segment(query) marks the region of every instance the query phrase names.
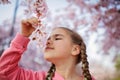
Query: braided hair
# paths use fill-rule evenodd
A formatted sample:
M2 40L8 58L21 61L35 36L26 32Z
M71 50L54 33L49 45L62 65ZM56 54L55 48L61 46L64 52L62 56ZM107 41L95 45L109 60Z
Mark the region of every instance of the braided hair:
M89 64L87 60L86 47L83 41L81 44L81 48L80 55L81 53L80 57L81 55L82 68L84 77L88 80L92 80L92 78L89 71Z
M89 64L87 60L86 47L86 46L81 36L77 33L72 30L69 29L64 27L58 27L58 28L66 30L68 33L68 35L69 33L72 40L72 42L80 46L80 52L77 57L76 63L78 63L82 62L82 69L84 77L85 80L92 80L91 73L90 75L89 68ZM48 72L47 77L46 75L46 80L52 80L53 75L54 77L55 70L55 66L53 63L49 71Z
M45 80L52 80L52 78L54 75L56 68L55 70L55 65L53 63L48 72Z

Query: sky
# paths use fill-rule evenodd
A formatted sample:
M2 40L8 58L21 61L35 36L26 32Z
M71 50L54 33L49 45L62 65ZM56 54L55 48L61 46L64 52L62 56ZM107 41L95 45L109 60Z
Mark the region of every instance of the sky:
M6 5L0 4L0 24L1 24L3 20L11 18L13 14L14 6L15 3L10 3L12 4L8 4Z

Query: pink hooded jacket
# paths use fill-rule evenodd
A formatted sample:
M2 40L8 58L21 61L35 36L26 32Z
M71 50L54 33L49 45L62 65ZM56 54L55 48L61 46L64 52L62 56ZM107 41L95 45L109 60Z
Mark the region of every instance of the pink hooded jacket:
M30 38L25 37L20 34L17 34L16 36L12 41L9 48L6 50L4 52L0 58L0 80L45 80L46 72L38 71L26 70L20 67L19 67L18 63L21 57L21 56L23 53L27 48L27 46L30 40L28 39ZM53 80L64 80L63 77L56 73L55 72L55 77L54 75Z

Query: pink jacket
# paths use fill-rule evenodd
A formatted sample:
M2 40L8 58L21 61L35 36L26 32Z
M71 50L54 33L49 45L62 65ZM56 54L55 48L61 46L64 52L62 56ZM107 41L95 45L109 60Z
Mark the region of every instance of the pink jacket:
M30 40L26 37L23 36L19 34L16 35L16 36L12 41L9 48L5 51L4 52L0 58L0 80L45 80L46 72L38 71L34 72L36 71L29 70L26 70L20 67L19 67L18 63L21 57L21 56L23 53L27 48L27 46ZM55 73L55 77L54 75L53 80L64 80L59 74Z

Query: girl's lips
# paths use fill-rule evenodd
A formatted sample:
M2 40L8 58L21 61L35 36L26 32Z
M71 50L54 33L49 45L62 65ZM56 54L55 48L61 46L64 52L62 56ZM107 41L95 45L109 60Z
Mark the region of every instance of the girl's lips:
M55 49L51 47L46 47L45 50L51 49Z

